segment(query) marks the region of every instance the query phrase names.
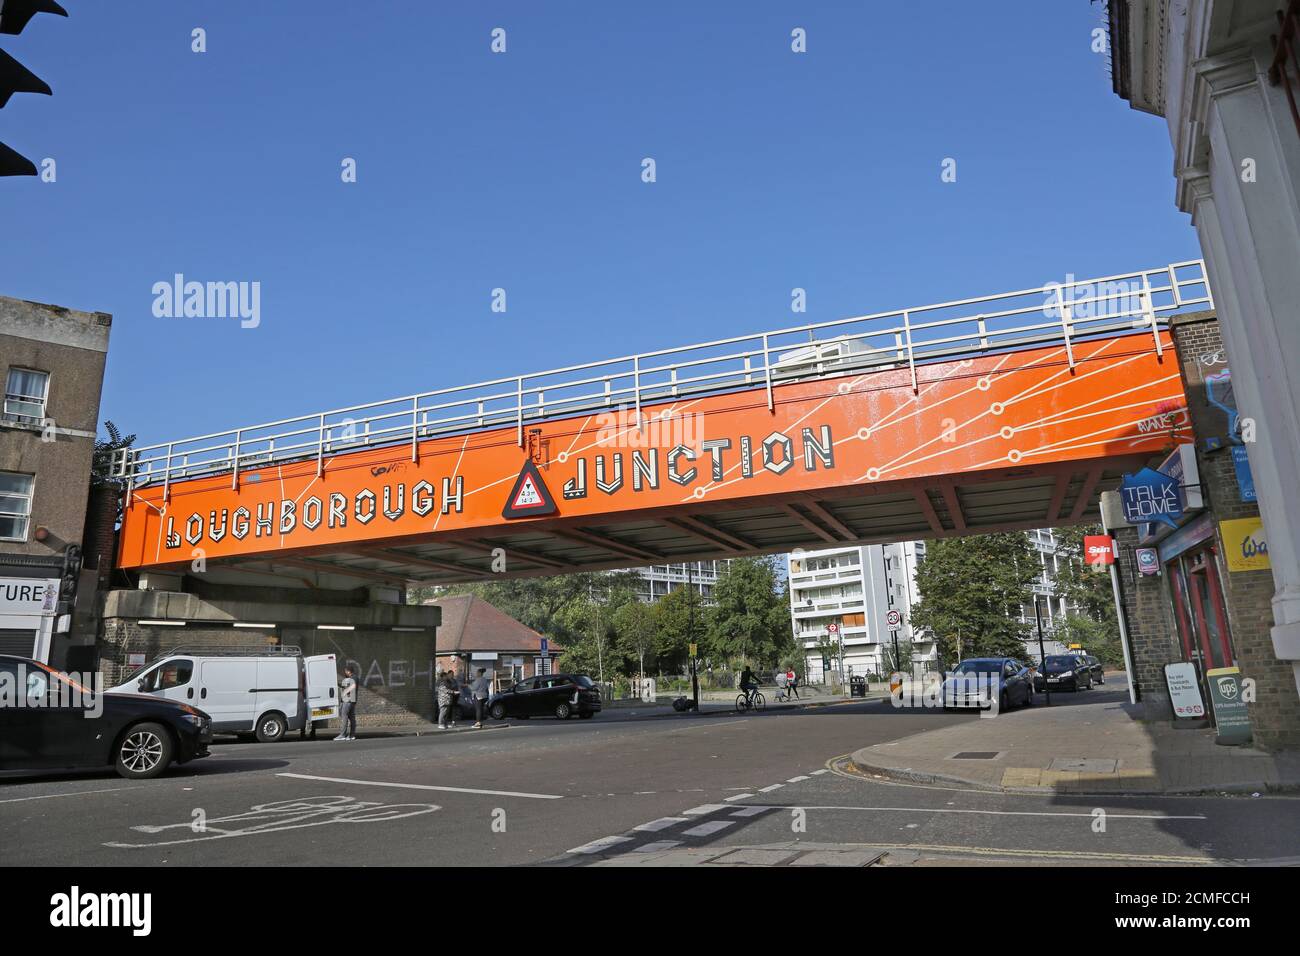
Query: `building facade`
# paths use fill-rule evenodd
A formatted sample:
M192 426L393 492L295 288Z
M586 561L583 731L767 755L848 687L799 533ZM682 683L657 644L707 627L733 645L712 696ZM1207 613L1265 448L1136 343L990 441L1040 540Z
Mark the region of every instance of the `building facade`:
M853 546L795 553L790 556L789 589L795 642L804 649L808 679L818 683L828 678L827 665L837 670L839 645L843 640L844 676L885 675L895 670L895 636L899 647L898 657L915 673L938 669L941 665L934 636L910 625L910 609L921 598L916 581L917 567L925 560L926 541L914 541L877 545ZM1050 636L1056 624L1073 610L1059 593L1057 576L1065 557L1058 553L1058 540L1051 529L1036 529L1025 534L1042 567L1032 586L1035 595L1044 597L1045 650L1049 654L1065 652L1066 647ZM1025 603L1019 610L1020 621L1032 623L1035 619L1034 603ZM1036 632L1025 648L1026 658L1038 659ZM898 628L891 627L892 611L899 612ZM827 628L837 624L838 632L833 638Z
M1169 128L1176 202L1191 217L1203 251L1242 422L1251 423L1250 439L1241 444L1252 474L1271 564L1270 658L1290 668L1290 701L1275 708L1279 720L1300 701L1300 499L1293 486L1300 469L1300 380L1293 368L1300 351L1300 322L1295 321L1300 295L1300 150L1300 70L1288 48L1300 26L1300 6L1278 0L1198 0L1179 4L1158 0L1108 0L1113 90L1136 109L1162 117ZM1294 733L1279 725L1267 732L1271 740L1295 742Z
M712 591L727 560L723 559L648 566L630 569L642 579L637 597L644 602L651 603L682 587L690 586L698 593L704 604L712 604Z
M882 675L894 670L895 637L902 661L911 659L913 670L924 671L937 665L935 642L924 633L915 633L910 624L910 608L917 598L915 577L918 563L924 559L925 542L902 542L894 544L853 546L792 553L789 558L789 592L795 641L804 650L806 679L818 684L830 680L839 666L839 648L842 641L844 677ZM898 611L898 628L890 627L890 611ZM832 623L838 627L837 635L829 634Z
M1168 664L1191 661L1201 682L1202 699L1208 704L1210 672L1235 666L1254 689L1248 712L1256 745L1269 750L1300 747L1300 702L1293 690L1291 666L1276 655L1271 634L1273 623L1272 537L1261 549L1263 524L1250 462L1236 431L1237 409L1231 386L1236 370L1228 365L1219 323L1211 313L1176 317L1172 329L1196 444L1182 446L1156 470L1179 479L1180 516L1169 525L1156 523L1115 529L1119 570L1136 694L1147 719L1175 719L1163 669ZM1143 549L1147 560L1139 562L1139 549Z
M74 648L86 649L93 658L96 561L83 570L82 548L86 533L93 457L111 316L0 297L0 373L6 386L0 413L0 650L78 669L89 669Z

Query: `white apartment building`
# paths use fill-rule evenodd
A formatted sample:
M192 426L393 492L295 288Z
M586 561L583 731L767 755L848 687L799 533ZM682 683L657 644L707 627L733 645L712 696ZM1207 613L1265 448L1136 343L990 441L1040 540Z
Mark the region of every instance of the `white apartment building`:
M712 604L712 591L717 582L719 574L728 560L707 560L692 562L650 566L631 569L642 578L638 597L644 602L653 603L673 591L689 585L699 594L703 603Z
M916 567L925 560L926 542L914 541L880 545L852 546L794 553L789 558L789 589L795 642L804 648L808 678L815 683L827 679L820 647L828 637L827 625L838 623L843 643L844 676L883 675L891 671L894 634L887 623L890 610L898 610L901 620L897 635L899 646L910 645L914 673L939 668L937 646L930 633L913 631L910 620L911 607L920 597L916 583ZM1067 649L1050 637L1050 629L1067 614L1067 602L1057 594L1056 575L1066 558L1058 554L1058 541L1050 529L1038 529L1026 533L1042 568L1032 585L1035 595L1045 596L1044 645L1047 654L1062 653ZM1035 607L1030 602L1020 608L1020 620L1033 624ZM1038 659L1036 630L1026 646L1026 658ZM828 660L832 670L839 666L838 652Z
M807 679L818 684L828 679L819 645L828 638L828 624L838 623L843 646L844 677L888 674L895 640L887 620L890 610L898 610L901 620L897 635L898 646L910 645L914 670L934 669L938 662L934 641L925 634L914 633L910 623L910 608L917 598L915 575L917 564L924 559L925 542L903 542L895 544L855 546L791 553L789 560L789 589L795 641L805 649ZM832 669L839 667L838 652L828 660Z

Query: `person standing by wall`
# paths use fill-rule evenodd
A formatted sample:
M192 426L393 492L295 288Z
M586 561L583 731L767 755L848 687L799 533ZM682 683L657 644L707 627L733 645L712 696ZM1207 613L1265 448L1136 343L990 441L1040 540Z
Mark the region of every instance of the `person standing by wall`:
M788 691L787 698L791 697L801 699L801 696L798 691L798 676L794 669L790 668L787 672L787 685Z
M476 678L470 687L474 697L476 721L473 726L477 729L481 728L485 706L489 695L490 682L485 675L485 669L479 667Z
M357 684L353 670L350 666L345 666L343 679L340 686L340 733L334 740L356 740L356 718Z
M438 729L443 730L448 729L448 720L453 704L453 680L449 671L444 671L439 676L436 687L436 697L438 709Z

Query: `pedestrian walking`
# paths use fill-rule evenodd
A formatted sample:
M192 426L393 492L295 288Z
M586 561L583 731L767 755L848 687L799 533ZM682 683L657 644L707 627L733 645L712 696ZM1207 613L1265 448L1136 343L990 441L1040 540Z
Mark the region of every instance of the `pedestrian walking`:
M798 692L798 676L792 668L787 673L787 677L788 699L791 695L795 698L802 699Z
M476 721L473 727L479 730L482 726L484 709L489 695L490 682L485 675L485 669L479 667L476 678L471 685L471 691L474 697Z
M340 734L334 739L341 741L356 740L356 722L357 682L355 678L353 669L349 666L345 666L343 679L340 686Z
M786 670L778 668L774 674L774 679L777 689L775 700L777 701L788 700L788 679Z
M438 710L438 729L443 730L448 729L448 719L452 709L455 694L454 681L450 672L444 671L439 676L436 686L436 695Z

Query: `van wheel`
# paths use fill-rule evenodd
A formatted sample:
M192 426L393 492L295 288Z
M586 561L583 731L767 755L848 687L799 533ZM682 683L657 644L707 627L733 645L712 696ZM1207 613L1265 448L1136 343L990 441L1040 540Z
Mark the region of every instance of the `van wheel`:
M162 725L155 723L140 723L129 728L118 743L115 754L115 768L122 777L129 779L149 779L159 776L171 763L174 752L174 745L169 731Z
M496 720L504 720L506 715L504 704L498 703L492 706L490 710L490 716Z
M287 729L287 725L284 717L277 713L270 713L260 717L256 731L256 738L260 743L274 742L282 739Z

